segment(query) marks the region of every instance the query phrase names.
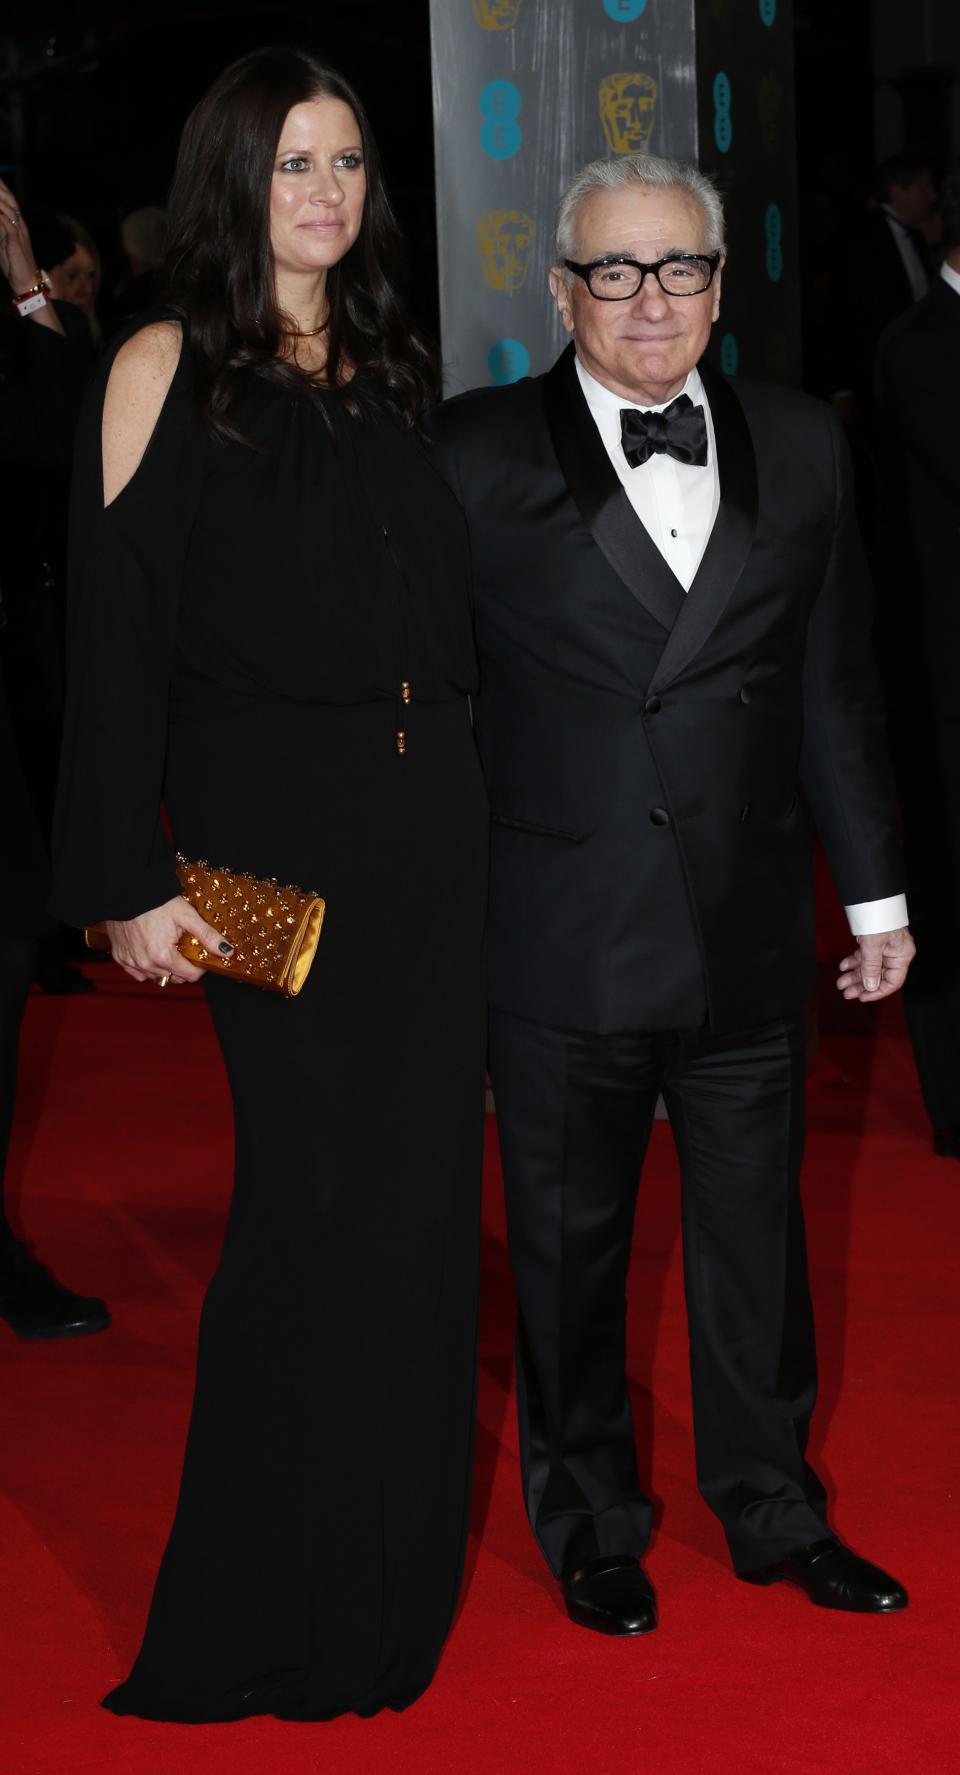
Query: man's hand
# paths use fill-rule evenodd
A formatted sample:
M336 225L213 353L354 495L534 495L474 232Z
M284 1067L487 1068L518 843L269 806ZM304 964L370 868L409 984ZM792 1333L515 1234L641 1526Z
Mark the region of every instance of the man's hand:
M902 987L916 950L909 928L904 928L892 931L857 936L857 951L841 960L837 987L846 999L870 1003L889 997Z

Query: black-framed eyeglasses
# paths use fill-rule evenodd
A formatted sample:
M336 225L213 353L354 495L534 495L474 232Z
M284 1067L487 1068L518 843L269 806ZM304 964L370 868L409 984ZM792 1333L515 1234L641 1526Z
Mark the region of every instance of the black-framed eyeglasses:
M625 256L609 255L584 264L564 260L565 267L583 279L592 295L599 300L610 301L627 300L637 295L647 274L652 272L663 292L676 297L686 297L701 294L709 288L723 255L718 251L709 255L674 254L654 262L644 263Z

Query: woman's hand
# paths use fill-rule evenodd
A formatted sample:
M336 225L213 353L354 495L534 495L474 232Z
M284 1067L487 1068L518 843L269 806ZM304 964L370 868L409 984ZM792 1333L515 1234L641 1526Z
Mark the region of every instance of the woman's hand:
M0 179L0 271L9 283L14 297L19 296L33 285L38 268L27 229L13 193L4 182ZM62 335L63 327L52 304L48 303L26 318Z
M185 960L177 949L177 943L184 932L197 937L209 952L226 956L232 953L232 947L213 926L209 925L185 898L177 896L164 904L128 921L107 920L105 928L109 936L113 958L138 982L156 982L167 976L171 983L190 983L202 978L203 970Z
M36 263L27 230L13 193L4 182L0 179L0 270L10 283L15 295L32 285L36 269Z

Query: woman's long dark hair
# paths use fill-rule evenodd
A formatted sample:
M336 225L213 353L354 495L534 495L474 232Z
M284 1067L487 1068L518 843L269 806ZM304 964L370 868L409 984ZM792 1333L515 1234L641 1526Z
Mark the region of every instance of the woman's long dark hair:
M402 258L402 238L386 192L375 142L358 95L341 75L305 51L271 47L252 52L225 69L190 115L183 131L168 209L167 295L188 327L200 415L212 435L244 442L236 413L250 372L291 388L309 385L309 377L282 354L282 317L275 290L269 214L271 183L280 134L291 107L324 96L340 100L352 110L360 131L366 175L366 197L359 235L346 256L327 272L326 289L329 302L328 380L334 386L343 365L368 369L376 378L380 395L410 425L439 395L437 353L413 325L390 272ZM345 381L341 396L351 411L363 411L357 395Z

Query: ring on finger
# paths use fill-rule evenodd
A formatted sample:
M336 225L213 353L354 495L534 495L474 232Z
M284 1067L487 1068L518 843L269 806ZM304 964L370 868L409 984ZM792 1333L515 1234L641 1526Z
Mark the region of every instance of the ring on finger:
M168 971L157 977L156 982L157 986L161 989L166 989L171 982L172 976Z

